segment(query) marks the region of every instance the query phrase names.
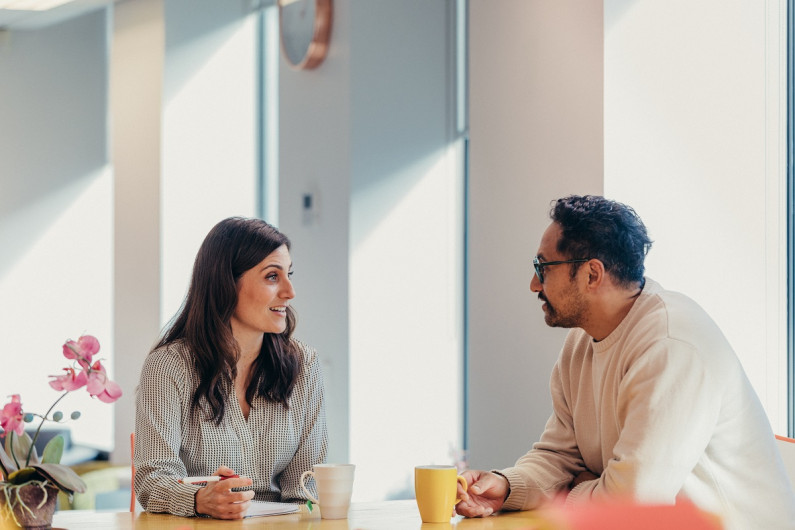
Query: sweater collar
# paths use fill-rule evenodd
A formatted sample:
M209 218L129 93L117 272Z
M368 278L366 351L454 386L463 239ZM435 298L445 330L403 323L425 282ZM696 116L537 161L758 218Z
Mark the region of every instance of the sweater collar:
M634 315L640 310L639 308L644 305L646 300L655 295L662 290L661 285L650 278L644 277L645 283L640 293L627 314L616 328L604 339L597 342L592 340L592 345L595 352L598 353L606 351L612 347L623 335L634 319Z

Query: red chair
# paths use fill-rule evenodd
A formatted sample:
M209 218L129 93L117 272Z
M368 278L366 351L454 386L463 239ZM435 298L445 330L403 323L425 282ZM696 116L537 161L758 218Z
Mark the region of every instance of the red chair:
M719 530L723 527L720 518L716 515L702 511L691 503L681 502L675 505L642 505L631 502L612 501L614 502L595 502L570 508L561 514L560 520L565 528L573 530L667 530L676 529L699 530Z
M778 435L776 435L777 445L781 454L787 473L790 479L791 484L795 487L795 439L790 438Z

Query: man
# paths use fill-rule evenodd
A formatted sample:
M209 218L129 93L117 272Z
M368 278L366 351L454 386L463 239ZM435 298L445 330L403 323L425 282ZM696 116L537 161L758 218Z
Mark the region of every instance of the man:
M548 326L571 328L550 379L554 410L538 443L511 468L493 472L469 471L464 474L469 487L455 511L469 517L486 516L498 510L530 510L561 496L569 504L590 500L618 498L642 503L671 504L686 498L703 509L722 516L726 528L749 529L795 528L795 496L786 476L767 417L732 348L711 318L693 301L644 277L644 259L651 245L645 226L631 207L596 196L570 196L557 200L550 213L552 222L543 234L530 287L540 298Z

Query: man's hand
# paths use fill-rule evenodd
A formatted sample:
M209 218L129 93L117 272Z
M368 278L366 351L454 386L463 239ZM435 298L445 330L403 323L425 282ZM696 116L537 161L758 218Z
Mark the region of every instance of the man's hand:
M509 485L506 477L489 472L469 470L461 474L467 481L468 488L466 493L459 483L458 494L462 500L455 507L456 513L468 517L486 517L499 510L504 503L509 492Z
M254 490L249 490L236 492L230 491L234 488L239 488L253 485L251 478L232 478L210 483L195 494L196 514L205 515L218 519L243 519L250 505L250 501L254 496ZM222 465L213 475L227 476L236 474L233 470Z

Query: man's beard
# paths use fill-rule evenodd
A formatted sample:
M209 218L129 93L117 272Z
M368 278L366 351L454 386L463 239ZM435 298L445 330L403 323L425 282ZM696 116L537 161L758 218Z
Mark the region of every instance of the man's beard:
M547 305L545 313L545 321L548 326L566 328L582 327L586 310L586 303L581 294L576 289L574 282L568 291L567 302L564 307L554 307L543 294L543 292L538 295L540 300L544 301Z

